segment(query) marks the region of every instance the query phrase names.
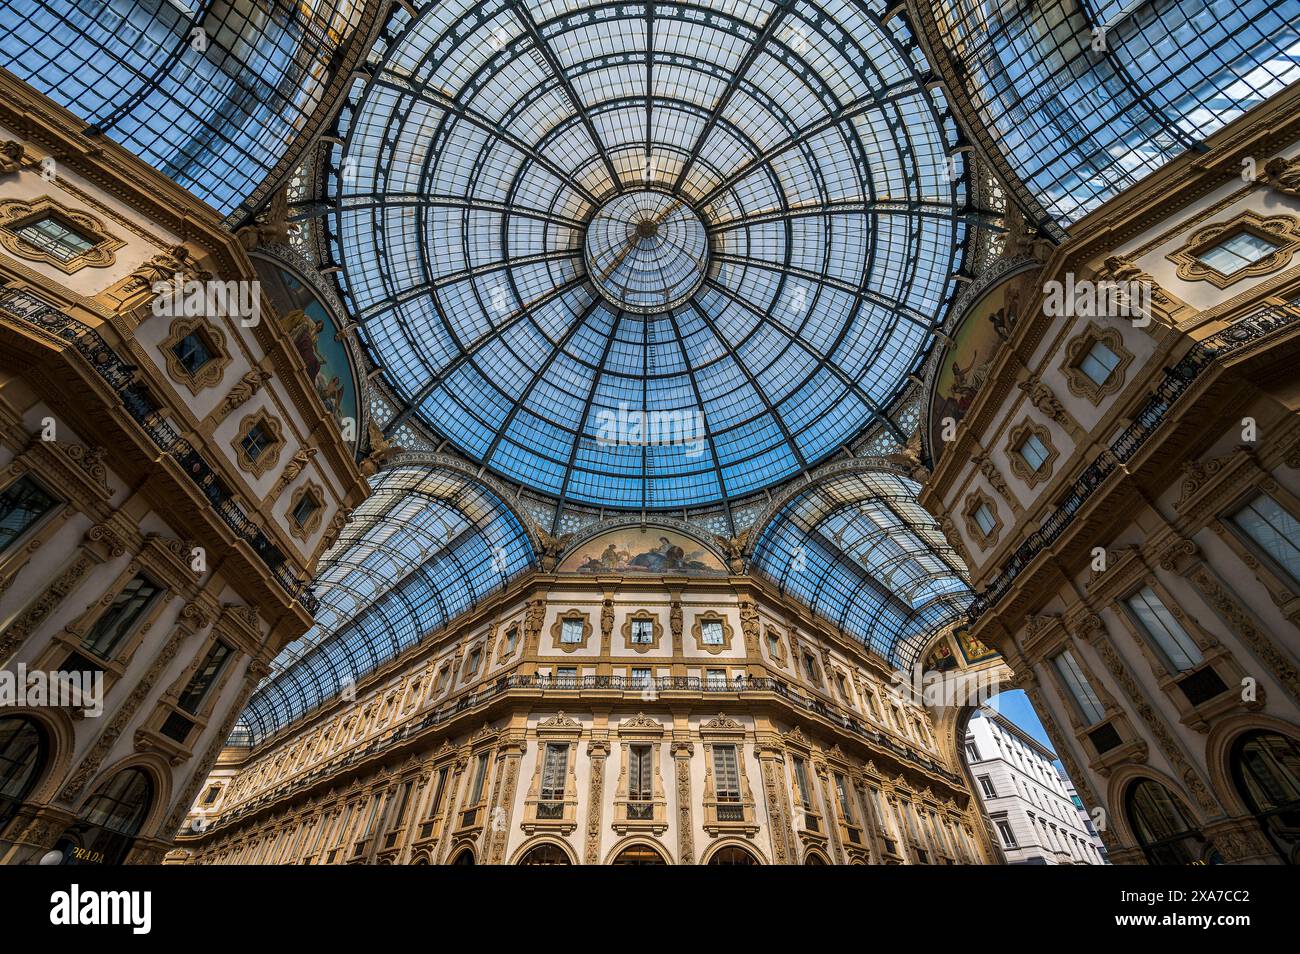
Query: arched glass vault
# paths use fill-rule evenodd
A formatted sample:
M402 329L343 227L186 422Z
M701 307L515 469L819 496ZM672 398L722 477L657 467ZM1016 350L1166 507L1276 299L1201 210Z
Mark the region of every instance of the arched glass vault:
M878 1L842 4L823 0L533 3L520 0L445 0L397 9L341 111L327 184L329 245L344 295L402 407L384 424L390 434L413 417L498 474L554 497L615 508L679 508L755 492L812 466L879 421L906 440L888 409L930 346L962 266L970 213L958 130L907 25Z
M932 516L915 502L920 487L908 478L885 472L865 472L830 476L802 491L785 503L759 533L750 567L775 582L779 588L892 664L910 669L935 632L961 618L973 594L964 580L968 569L948 543Z
M261 182L293 142L322 95L333 60L357 20L363 0L321 0L311 3L265 0L0 0L0 64L194 193L224 215L240 204Z
M1207 137L1300 78L1300 0L937 0L932 12L942 41L957 66L961 83L976 112L970 119L985 128L1048 221L1064 228L1181 153L1199 148Z
M254 745L337 694L342 686L358 681L507 584L510 579L536 563L532 544L514 512L486 486L462 474L420 466L394 468L372 479L373 494L355 512L352 519L324 559L314 584L321 606L312 629L279 653L270 675L251 698L234 733L243 742Z

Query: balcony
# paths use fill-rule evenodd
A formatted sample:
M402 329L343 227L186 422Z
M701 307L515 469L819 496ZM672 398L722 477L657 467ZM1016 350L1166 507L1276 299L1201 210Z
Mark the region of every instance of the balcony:
M1176 365L1167 369L1162 380L1134 416L1133 420L1097 458L1077 476L1054 511L1046 515L1036 530L1025 539L972 602L968 610L971 621L977 620L1006 596L1015 581L1036 558L1059 539L1101 486L1135 456L1161 427L1179 400L1205 372L1223 359L1300 320L1300 308L1269 305L1195 344Z
M294 574L284 555L252 520L231 491L198 451L167 420L160 405L135 377L136 367L123 361L96 330L73 318L28 291L11 288L0 289L0 310L68 343L118 396L123 408L160 450L171 458L196 485L214 512L257 556L283 590L314 616L319 605L308 582Z

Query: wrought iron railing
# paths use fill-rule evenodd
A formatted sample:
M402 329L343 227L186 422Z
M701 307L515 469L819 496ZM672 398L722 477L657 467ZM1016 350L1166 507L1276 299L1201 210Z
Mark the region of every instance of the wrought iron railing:
M249 516L230 490L194 446L167 421L158 404L145 386L136 379L136 367L125 362L97 331L27 290L3 287L0 291L0 309L11 315L67 342L114 391L129 415L161 451L170 456L197 486L214 511L236 535L250 546L283 589L314 615L319 605L308 582L294 574L284 555Z
M1202 374L1218 360L1299 320L1300 311L1282 306L1268 306L1193 346L1176 365L1167 369L1162 380L1135 415L1132 421L1100 455L1078 475L1061 502L1021 544L982 591L976 595L968 610L970 621L976 620L1002 599L1020 574L1039 555L1059 538L1100 485L1124 464L1133 458L1163 423L1172 407Z

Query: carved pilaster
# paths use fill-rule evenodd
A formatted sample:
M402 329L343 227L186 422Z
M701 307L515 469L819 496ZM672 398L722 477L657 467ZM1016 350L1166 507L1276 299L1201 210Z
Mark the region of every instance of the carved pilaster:
M1300 701L1300 673L1291 659L1277 647L1274 643L1256 624L1248 612L1202 563L1193 569L1188 578L1220 615L1239 639L1248 646L1294 700Z
M592 740L588 742L587 751L590 762L590 794L584 854L584 863L590 865L598 865L600 861L601 834L603 803L603 791L606 760L610 750L607 740Z
M503 864L504 860L511 816L517 784L520 764L526 743L519 741L505 743L497 754L498 768L489 815L488 849L486 855L489 864Z
M672 754L675 765L675 770L678 824L678 852L680 864L695 864L693 838L692 806L690 769L693 752L693 744L683 741L672 743Z
M162 673L176 655L182 642L189 634L182 628L177 628L173 632L149 669L118 707L107 727L101 734L57 796L60 801L71 803L76 801L126 728Z

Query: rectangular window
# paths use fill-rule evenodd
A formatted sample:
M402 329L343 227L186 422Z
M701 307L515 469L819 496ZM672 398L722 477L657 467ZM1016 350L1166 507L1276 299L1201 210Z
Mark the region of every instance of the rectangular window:
M577 671L576 667L557 667L556 672L556 678L557 684L561 687L572 688L576 686L577 682Z
M1100 341L1093 341L1090 347L1078 364L1079 369L1098 386L1105 384L1119 363L1119 357L1104 343Z
M193 331L186 335L172 347L172 351L183 369L187 374L194 375L209 361L214 357L212 349L204 335L198 331Z
M805 654L803 658L805 671L807 678L813 682L818 682L818 673L815 658L809 654Z
M631 621L631 643L646 645L653 643L653 621L645 619L636 619Z
M574 644L581 643L584 629L584 621L580 619L565 619L562 621L561 636L561 642L565 644Z
M205 696L216 680L232 651L230 647L220 641L216 641L209 650L203 661L180 695L178 701L178 707L192 714L197 714Z
M982 761L976 744L972 741L968 741L965 743L967 756L970 761L975 762Z
M1021 443L1017 449L1021 456L1029 466L1032 471L1038 471L1045 463L1049 455L1048 449L1039 437L1031 432Z
M59 503L30 478L25 475L10 484L0 494L0 552L4 551L15 540L21 536Z
M506 639L506 649L508 654L513 654L518 640L518 627L512 626L507 630Z
M144 613L160 590L144 576L136 576L118 593L112 604L96 621L84 639L83 646L103 658L109 658L120 641Z
M845 824L853 824L853 815L847 781L842 774L836 773L834 777L841 811Z
M472 806L476 805L482 800L489 758L488 753L483 753L478 756L468 805Z
M775 658L780 655L779 648L779 640L777 636L771 633L767 633L767 641L769 656Z
M541 784L540 797L541 801L564 801L569 748L568 744L549 743L546 745Z
M701 623L701 634L703 645L723 645L724 641L724 636L723 625L721 621L713 620L706 620Z
M719 804L717 809L719 821L743 821L743 814L736 746L728 744L714 744L712 748L716 799Z
M997 820L996 825L1005 847L1010 849L1014 849L1018 847L1013 831L1009 823L1005 820Z
M805 760L799 757L794 757L794 772L802 804L807 811L813 808Z
M1220 240L1212 247L1196 254L1200 261L1224 275L1230 275L1268 257L1279 247L1277 243L1248 231L1242 230Z
M990 507L984 503L980 503L973 513L974 519L981 532L987 536L992 533L996 525L996 519Z
M449 772L448 766L443 766L438 772L437 779L428 811L428 818L434 818L439 814L444 791Z
M1070 650L1066 649L1053 658L1053 664L1084 719L1090 725L1101 721L1104 716L1104 709L1099 699Z
M708 669L706 676L706 686L709 691L726 691L728 687L727 679L725 670L715 669Z
M17 229L15 234L28 244L63 263L67 263L93 249L96 243L67 225L54 216L48 214L41 218L26 224Z
M273 443L273 439L261 422L255 422L241 440L241 448L249 461L256 461L261 454Z
M650 684L651 678L651 670L648 668L637 668L635 667L631 669L631 679L633 688L645 688Z
M985 796L992 798L996 798L997 794L989 776L979 776L978 780Z
M1139 624L1175 672L1186 671L1200 664L1203 658L1197 645L1159 599L1150 587L1143 587L1138 593L1128 599L1126 603Z
M629 781L628 798L632 801L650 801L653 797L652 762L652 749L649 744L633 745L629 747L628 777Z
M1300 522L1270 496L1260 494L1232 516L1232 521L1261 549L1281 567L1296 583L1300 584Z
M319 508L320 504L312 493L304 493L292 511L292 519L297 527L302 528L306 526L311 517Z

